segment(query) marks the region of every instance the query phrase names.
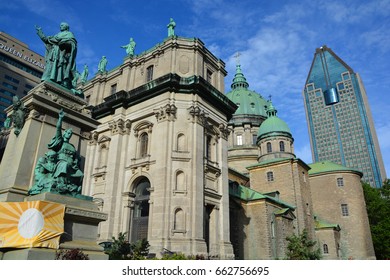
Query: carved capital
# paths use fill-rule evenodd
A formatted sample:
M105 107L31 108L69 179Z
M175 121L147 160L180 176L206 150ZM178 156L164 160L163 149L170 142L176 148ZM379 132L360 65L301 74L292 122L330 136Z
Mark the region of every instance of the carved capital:
M164 106L154 110L155 115L157 119L158 122L166 120L170 121L174 121L176 118L177 107L173 104L167 104Z
M91 133L89 141L89 144L93 145L97 143L98 138L99 134L97 131L95 131L91 132Z
M108 123L108 125L112 135L117 134L125 134L130 132L131 125L131 121L129 120L117 119L119 120L112 121Z
M227 140L229 135L231 131L231 129L229 129L227 125L223 123L220 123L218 129L219 127L219 136L223 138L225 140Z
M197 105L193 105L188 108L189 118L191 121L192 122L197 123L201 125L206 127L208 125L207 123L208 113L207 113Z

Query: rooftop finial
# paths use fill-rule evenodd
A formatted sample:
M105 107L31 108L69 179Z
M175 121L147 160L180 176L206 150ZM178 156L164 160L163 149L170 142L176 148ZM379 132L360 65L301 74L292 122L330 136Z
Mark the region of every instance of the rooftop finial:
M270 105L266 106L266 112L268 117L276 116L277 115L277 111L275 107L273 105L271 99L271 97L273 96L269 95L269 104Z

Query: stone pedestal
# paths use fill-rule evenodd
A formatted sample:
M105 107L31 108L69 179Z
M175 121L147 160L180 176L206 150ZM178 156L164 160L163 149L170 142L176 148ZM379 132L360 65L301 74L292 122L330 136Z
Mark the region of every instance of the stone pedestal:
M91 118L90 111L88 110L86 101L72 94L69 90L65 89L58 85L47 82L43 82L29 92L29 94L21 99L22 102L29 112L23 128L18 136L13 133L14 129L11 129L0 167L0 201L23 201L26 196L29 189L33 184L34 176L34 168L37 160L45 154L48 150L48 145L51 139L55 134L59 111L63 109L66 115L63 121L63 129L72 128L73 135L70 141L76 148L81 157L81 169L83 169L89 132L95 129L99 122ZM10 115L12 108L10 107L7 112Z
M64 233L61 237L60 241L59 250L78 249L88 255L89 259L100 260L104 260L108 259L108 255L103 252L103 247L102 247L96 243L99 223L107 220L108 215L99 211L97 205L90 200L76 198L50 193L43 193L25 198L25 201L48 201L58 203L65 204L64 229ZM16 249L5 251L2 256L4 260L25 260L29 259L38 260L54 260L55 258L56 250L44 248L30 248L26 249Z
M103 253L103 248L96 243L99 223L107 219L107 214L100 212L97 205L92 202L92 198L88 197L75 198L51 193L43 193L32 196L27 195L29 189L34 183L34 169L38 159L46 153L51 139L55 134L59 111L63 109L65 115L62 125L63 129L72 128L73 134L70 141L75 147L81 157L81 170L84 169L87 142L90 136L89 132L95 129L99 123L91 117L86 101L74 95L70 91L50 82L42 82L21 99L28 113L25 123L18 136L14 135L14 128L10 131L8 141L0 165L0 202L9 202L36 201L40 200L66 204L64 222L65 233L61 236L59 249L79 249L89 255L90 259L107 259L107 255ZM56 250L44 248L31 248L27 249L8 249L2 252L0 257L4 259L54 259ZM8 115L12 112L11 106L7 111Z

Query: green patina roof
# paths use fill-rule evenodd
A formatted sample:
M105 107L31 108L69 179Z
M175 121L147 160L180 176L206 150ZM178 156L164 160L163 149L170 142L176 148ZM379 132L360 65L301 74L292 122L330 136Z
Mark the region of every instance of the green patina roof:
M332 228L338 230L340 230L340 228L339 224L329 223L325 221L320 219L316 216L315 217L315 229L317 230L321 229Z
M234 187L232 187L229 183L229 195L231 195L247 202L252 201L264 199L268 199L283 205L284 206L291 209L295 209L295 207L288 204L287 203L270 196L262 194L252 189L238 184Z
M289 161L292 159L288 158L273 158L266 160L250 165L245 168L250 169L254 167L261 166L265 165L270 164L276 163L284 161Z
M276 115L277 111L270 101L269 103L271 104L267 107L267 112L268 118L263 122L259 128L258 133L258 137L261 137L267 134L271 133L276 134L280 133L285 134L287 133L290 137L291 135L291 131L288 126L286 122L285 122Z
M236 73L233 80L231 87L232 90L225 95L238 106L238 108L234 115L256 115L267 116L265 108L268 106L268 102L259 94L255 92L248 89L249 85L243 73L242 73L240 65L236 65Z
M330 161L324 161L322 162L317 162L312 164L308 164L311 169L309 171L309 175L332 172L339 172L343 171L356 172L360 174L363 174L359 171Z

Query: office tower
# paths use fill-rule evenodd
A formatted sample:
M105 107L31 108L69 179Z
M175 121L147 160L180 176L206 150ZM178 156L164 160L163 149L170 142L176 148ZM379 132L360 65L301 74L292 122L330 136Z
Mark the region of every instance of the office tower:
M0 127L2 126L7 116L6 117L5 109L11 105L14 96L21 98L26 95L29 90L36 86L39 82L44 70L44 57L29 49L26 44L3 32L0 32Z
M304 88L303 93L312 152L313 162L319 162L329 160L363 172L363 181L367 182L374 187L381 187L386 177L384 166L364 86L360 76L340 58L327 46L317 48Z

